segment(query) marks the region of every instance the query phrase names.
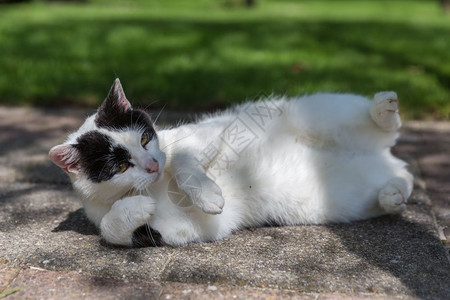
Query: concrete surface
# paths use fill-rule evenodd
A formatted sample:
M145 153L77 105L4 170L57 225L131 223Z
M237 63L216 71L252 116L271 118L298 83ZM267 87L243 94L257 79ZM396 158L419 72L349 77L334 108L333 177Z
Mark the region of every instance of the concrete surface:
M48 150L63 139L68 132L80 125L89 112L78 110L42 110L0 107L0 293L22 288L6 297L13 299L53 299L182 298L205 299L213 297L232 298L360 299L413 298L436 299L448 299L450 294L449 230L450 226L450 157L450 123L416 122L408 123L399 145L395 150L397 155L409 161L413 171L417 176L415 190L407 210L400 216L389 216L356 223L324 226L302 226L253 228L237 232L227 239L212 243L194 244L178 248L163 247L119 248L110 247L101 241L94 226L87 221L65 174L52 164L47 157ZM159 119L164 124L179 119L179 115L171 113Z

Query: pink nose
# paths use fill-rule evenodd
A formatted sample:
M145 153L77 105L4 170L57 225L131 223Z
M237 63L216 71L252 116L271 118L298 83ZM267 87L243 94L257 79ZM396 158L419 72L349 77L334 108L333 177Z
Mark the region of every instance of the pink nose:
M154 173L159 171L159 162L154 159L151 160L147 162L146 171L149 173Z

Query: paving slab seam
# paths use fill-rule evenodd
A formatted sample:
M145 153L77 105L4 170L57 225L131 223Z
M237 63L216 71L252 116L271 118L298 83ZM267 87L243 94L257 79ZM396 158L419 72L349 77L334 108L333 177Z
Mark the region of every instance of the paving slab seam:
M176 252L174 251L172 251L167 259L164 263L162 270L159 276L159 280L163 281L163 278L162 278L165 273L166 269L169 267L170 263L171 262L173 257L176 256Z

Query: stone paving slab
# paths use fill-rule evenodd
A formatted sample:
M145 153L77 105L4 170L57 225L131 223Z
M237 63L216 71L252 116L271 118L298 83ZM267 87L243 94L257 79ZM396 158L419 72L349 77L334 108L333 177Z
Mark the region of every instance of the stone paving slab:
M433 211L437 202L441 211L448 209L448 200L440 198L439 184L444 185L445 169L433 174L422 140L439 131L441 141L446 141L448 124L442 125L445 130L427 129L419 123L408 125L405 135L396 151L411 163L411 167L418 176L414 193L407 210L400 216L389 216L355 223L324 226L297 226L254 228L240 231L226 239L211 243L193 244L178 248L164 247L121 248L111 247L101 241L94 226L90 224L83 214L81 206L64 173L52 164L47 157L48 149L62 139L65 134L80 125L87 112L79 110L45 111L20 108L0 108L0 292L19 287L23 289L7 298L77 299L82 298L206 298L220 296L226 298L256 298L261 296L277 298L331 299L342 298L410 298L443 299L450 295L450 264L436 226L436 219ZM434 186L436 200L430 197L427 180L438 181ZM446 226L445 214L437 219L439 226ZM435 156L445 150L445 144L443 149L433 146ZM436 176L432 180L423 175L425 171Z
M403 139L402 147L407 151L414 153L420 169L421 175L426 180L427 193L433 201L433 205L432 210L437 219L439 225L442 230L442 236L450 247L450 122L408 122L407 135L414 140Z
M215 298L244 299L258 299L262 297L272 299L303 299L307 300L328 299L401 299L403 298L384 295L377 295L368 293L355 295L351 294L336 294L301 293L291 290L270 289L262 286L256 288L225 285L197 284L188 284L172 282L140 282L118 279L110 279L85 275L74 272L66 272L50 271L33 267L23 267L21 268L9 269L15 272L15 279L10 289L18 289L18 291L10 295L8 299L110 299L178 299L182 298L193 299L211 299ZM1 272L5 271L0 267Z

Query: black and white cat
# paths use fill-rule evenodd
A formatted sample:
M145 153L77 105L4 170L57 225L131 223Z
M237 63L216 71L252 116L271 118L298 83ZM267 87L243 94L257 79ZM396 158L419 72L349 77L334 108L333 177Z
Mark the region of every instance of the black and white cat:
M259 226L269 223L282 225L319 224L359 220L390 213L398 213L406 209L406 202L412 191L413 176L406 170L406 163L394 157L389 150L395 144L401 124L399 116L397 95L393 92L378 92L372 101L360 96L348 94L318 94L296 98L270 98L262 101L243 104L218 114L206 116L197 122L163 130L157 130L146 112L132 108L124 93L120 81L116 79L106 99L95 114L87 118L83 125L62 144L51 148L49 155L54 162L68 173L75 189L81 194L86 216L100 228L102 237L109 243L120 245L132 245L133 231L145 224L160 234L164 243L175 246L188 243L222 239L240 228Z

